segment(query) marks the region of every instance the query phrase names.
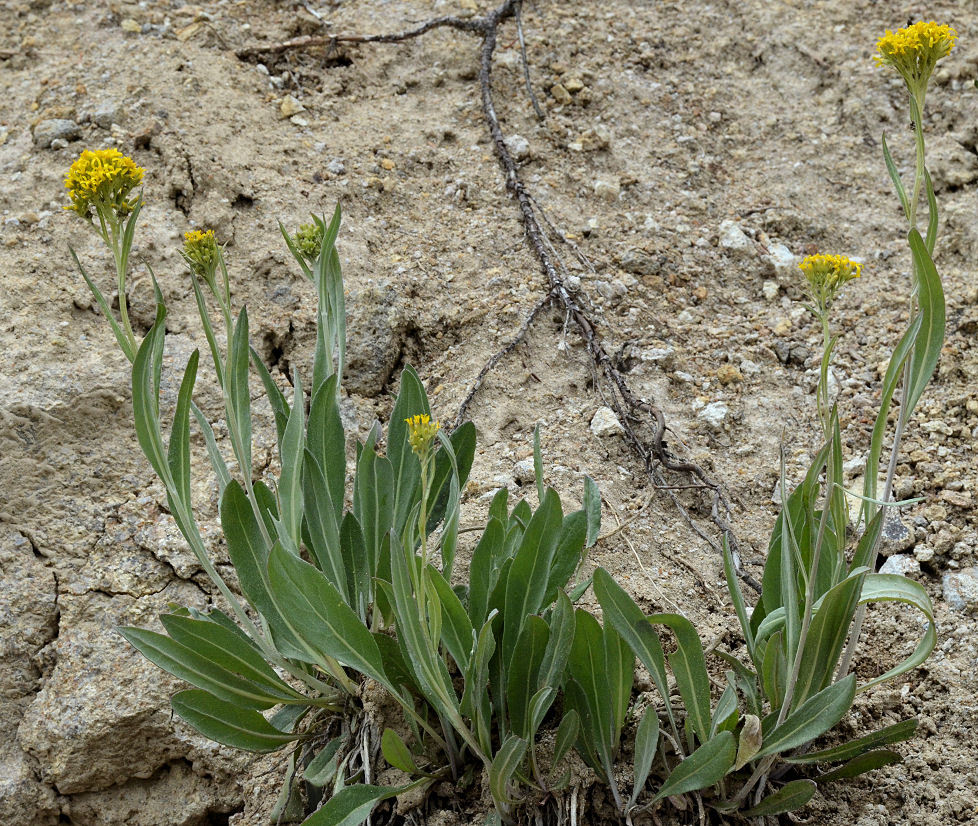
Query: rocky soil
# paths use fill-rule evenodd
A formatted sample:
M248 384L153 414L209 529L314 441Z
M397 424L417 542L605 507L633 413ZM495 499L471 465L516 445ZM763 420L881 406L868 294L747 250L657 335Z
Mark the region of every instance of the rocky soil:
M450 420L480 368L509 339L546 288L498 168L479 108L476 40L443 30L408 43L285 53L264 62L238 60L235 48L307 34L391 31L440 13L474 13L483 0L236 1L69 2L6 0L0 25L0 558L0 822L6 826L262 824L285 768L276 758L258 760L208 743L171 716L167 700L178 684L136 655L112 630L120 624L149 624L168 602L204 606L212 599L207 583L165 511L165 499L133 437L127 367L68 255L69 243L108 292L110 265L94 233L64 211L63 175L82 148L118 147L146 168L146 201L135 246L131 301L141 330L153 319L147 262L159 273L171 313L168 357L175 370L199 343L191 288L177 249L188 228L214 227L231 261L235 303L248 303L256 346L279 371L307 363L313 335L313 295L296 273L277 230L342 204L345 216L339 242L348 289L351 346L348 411L362 431L388 414L402 364L418 367L440 417ZM538 122L524 90L515 26L504 26L494 67L498 111L532 193L569 242L558 250L634 390L663 407L673 450L704 465L729 491L749 568L757 573L773 518L779 444L787 445L789 477L797 478L815 444L814 388L820 334L799 302L797 257L819 250L864 260L864 273L837 304L837 384L850 456L863 457L884 361L905 323L909 259L901 214L882 165L880 135L886 130L902 169L909 170L911 145L902 84L870 59L880 33L905 24L905 9L872 0L564 3L538 0L523 15L533 86L548 117ZM845 726L857 733L917 713L923 721L901 764L819 794L807 810L810 821L831 826L978 823L978 650L978 526L975 443L978 438L978 184L978 14L969 2L943 2L917 11L958 28L960 43L932 83L925 126L943 221L936 254L947 292L949 330L939 369L911 424L895 493L926 500L904 510L885 564L924 583L935 602L941 637L932 660L901 682L863 696ZM589 473L605 494L605 531L628 522L589 557L614 572L650 608L684 611L708 639L733 633L734 615L723 586L721 561L647 478L619 435L576 333L549 310L489 378L469 409L481 441L465 506L475 516L498 485L528 492L532 429L541 424L548 481L573 502ZM920 631L916 616L883 609L872 614L862 668L877 673L911 650ZM196 494L208 538L220 559L212 486L199 455ZM275 440L266 416L255 451L267 465ZM437 823L482 823L480 813L445 811ZM702 502L682 494L697 524L709 531ZM216 420L218 399L204 390L199 403Z

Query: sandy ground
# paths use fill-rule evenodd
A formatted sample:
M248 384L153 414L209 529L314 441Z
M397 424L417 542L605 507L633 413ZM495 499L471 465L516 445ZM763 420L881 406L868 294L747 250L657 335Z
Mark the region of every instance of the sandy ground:
M474 12L476 0L318 2L7 2L0 28L0 346L0 523L6 612L0 611L0 650L16 671L0 696L3 761L19 779L0 793L32 823L256 824L282 769L271 772L171 729L165 696L177 686L123 647L111 626L150 619L168 601L206 600L199 571L161 510L161 491L138 449L131 424L127 366L69 260L69 243L108 291L108 262L95 236L63 210L63 174L82 148L118 147L146 168L145 207L135 246L131 302L142 330L153 320L147 261L159 275L169 304L172 364L179 367L197 342L192 291L177 250L184 230L213 226L231 262L235 302L248 304L256 346L278 371L307 363L313 336L313 294L291 266L277 229L342 204L345 219L339 239L351 316L350 412L362 430L388 415L402 364L419 369L437 415L450 420L482 364L509 339L546 288L495 160L478 101L476 39L440 30L411 43L285 53L264 63L236 59L234 49L304 34L394 31L436 14ZM903 222L882 163L880 137L885 130L902 170L909 169L912 149L902 85L870 59L881 31L906 24L904 8L876 2L535 2L524 13L532 82L547 117L538 122L523 86L515 27L504 26L493 70L503 131L524 139L520 175L569 243L558 249L634 390L664 409L673 450L704 465L729 491L749 568L757 574L773 519L779 444L787 445L790 477L797 478L816 442L813 387L820 332L801 306L794 258L817 251L850 255L866 265L833 312L841 337L836 366L847 449L863 457L884 359L904 327L909 265ZM916 713L923 721L901 764L820 793L806 811L809 822L834 825L978 823L975 582L978 286L972 261L978 249L978 13L970 2L933 5L924 14L957 27L961 41L932 83L925 126L943 220L936 255L949 302L947 340L936 378L915 414L898 474L897 495L927 498L900 514L910 536L896 547L935 601L941 637L933 659L903 680L862 697L844 726L857 734ZM575 503L587 472L603 491L605 532L628 520L627 528L595 547L588 561L614 572L648 609L683 610L709 641L736 628L719 559L648 479L620 437L593 433L591 420L604 401L577 335L558 311L546 311L489 378L469 409L480 443L465 504L474 517L500 483L531 491L519 462L530 456L533 426L540 423L548 482ZM910 651L920 631L917 616L884 609L871 614L862 673L879 672ZM202 463L197 497L212 542L218 530ZM275 443L266 419L255 454L267 463ZM698 525L711 531L702 502L682 494ZM474 813L443 813L438 822L482 822ZM189 814L147 814L169 801ZM217 417L216 397L203 393L200 405Z

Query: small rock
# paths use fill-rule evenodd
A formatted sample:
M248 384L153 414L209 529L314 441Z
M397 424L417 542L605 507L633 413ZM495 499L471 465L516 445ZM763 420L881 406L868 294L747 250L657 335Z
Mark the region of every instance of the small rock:
M950 608L957 611L972 613L978 610L978 569L971 567L955 572L945 574L942 582L944 598Z
M332 159L327 165L327 170L330 174L337 175L342 175L346 173L345 164L339 159Z
M113 124L119 121L118 107L112 102L102 102L97 106L92 114L92 121L99 127L106 130L110 129Z
M504 142L506 147L514 161L523 161L529 159L531 154L528 140L518 134L514 134L506 138Z
M616 180L596 180L593 185L595 195L606 201L612 202L617 200L620 194L620 183Z
M572 97L566 87L559 83L558 83L550 88L551 95L556 102L561 105L566 105L572 102Z
M911 556L904 554L895 554L887 559L880 568L879 573L884 574L892 574L904 576L908 576L920 573L920 564L918 560Z
M775 281L765 280L762 286L762 293L765 299L772 303L777 300L780 294L780 287Z
M914 550L914 558L921 563L929 563L934 559L935 555L933 548L926 545L918 545Z
M740 370L735 366L731 364L722 364L717 371L717 377L721 384L728 385L743 381L743 376Z
M131 18L126 18L121 21L120 26L122 30L128 33L140 33L142 29L141 25L135 20Z
M719 229L719 246L733 252L750 252L753 248L753 242L733 220L726 220L721 223Z
M915 532L905 524L892 510L885 518L881 536L880 551L884 557L904 552L913 548L915 541Z
M740 370L743 375L759 375L762 371L762 367L754 361L744 359L739 363Z
M579 78L575 76L570 76L562 78L561 83L566 90L573 95L579 92L585 88L583 81Z
M624 432L622 425L611 408L605 406L597 409L591 420L590 427L591 432L600 437L616 436Z
M695 322L696 318L694 314L687 308L682 310L677 317L677 321L681 323L686 324Z
M388 158L383 158L380 163L382 168L387 171L391 171L396 168L396 164L393 160Z
M769 264L780 282L791 284L797 281L796 276L800 276L797 266L799 259L783 244L776 243L769 245L767 255L763 256L763 260Z
M701 410L697 413L697 418L705 423L714 430L721 430L729 412L727 405L721 401L716 401L708 404Z
M661 348L650 348L641 352L639 356L643 362L652 363L663 370L668 370L672 369L674 362L674 349L670 347L665 347Z
M49 148L55 140L71 141L79 139L81 135L80 128L73 120L63 119L50 119L41 121L34 126L33 137L35 145L40 148Z
M535 479L534 459L530 457L519 461L514 465L513 472L513 476L518 483L522 484L527 484L532 483Z
M290 118L299 113L305 111L305 107L292 95L287 95L282 100L280 104L280 115L281 119L285 119Z
M664 257L660 256L653 256L643 250L633 248L626 251L621 258L621 267L626 271L638 275L655 275L660 271L665 261Z

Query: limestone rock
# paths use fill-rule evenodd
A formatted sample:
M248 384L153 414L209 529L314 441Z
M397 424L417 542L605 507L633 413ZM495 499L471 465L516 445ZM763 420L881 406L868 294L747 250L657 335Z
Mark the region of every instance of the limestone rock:
M978 568L970 567L959 571L945 574L942 582L944 598L950 608L956 611L971 613L978 611Z
M623 428L620 422L611 408L605 406L597 409L591 420L590 426L591 432L600 437L607 437L619 435L623 432Z
M169 586L156 595L142 599L93 593L61 595L62 630L51 645L57 665L27 709L17 733L23 748L38 761L42 779L64 794L101 790L133 778L148 778L163 765L188 753L199 740L186 729L175 729L167 698L185 684L165 674L135 651L113 629L121 625L158 626L156 616L169 602L205 608L205 596L195 586L181 582Z

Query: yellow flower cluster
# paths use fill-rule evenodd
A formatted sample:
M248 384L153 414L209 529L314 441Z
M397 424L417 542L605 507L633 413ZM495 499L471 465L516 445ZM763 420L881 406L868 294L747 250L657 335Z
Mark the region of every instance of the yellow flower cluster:
M183 249L181 253L191 270L194 274L209 280L215 272L218 262L218 248L213 230L200 231L195 230L186 233Z
M136 166L133 160L125 156L116 148L104 150L85 150L70 168L65 183L72 203L65 208L88 220L92 219L91 208L108 218L113 215L124 216L135 208L137 199L129 199L130 192L143 181L144 169Z
M844 256L816 254L805 258L799 265L808 282L810 295L820 310L824 311L847 282L860 277L862 265Z
M323 228L316 223L300 225L295 237L297 247L304 257L311 262L316 260L320 253L324 232Z
M408 439L413 452L420 457L425 457L437 433L440 429L440 422L431 422L428 414L422 414L404 419L408 426Z
M956 30L947 25L922 21L894 32L887 30L877 44L876 63L881 66L889 65L893 67L902 75L913 93L923 90L937 62L948 55L954 47L957 36Z

